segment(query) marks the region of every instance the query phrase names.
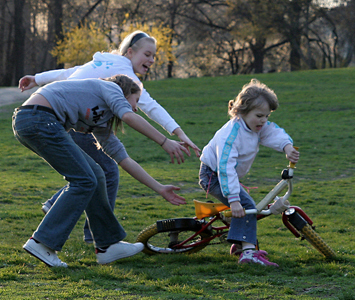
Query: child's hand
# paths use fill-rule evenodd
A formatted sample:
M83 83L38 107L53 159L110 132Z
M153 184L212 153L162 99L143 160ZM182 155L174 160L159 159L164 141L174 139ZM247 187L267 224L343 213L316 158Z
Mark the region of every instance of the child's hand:
M179 189L181 188L170 185L165 185L161 191L160 194L169 202L174 205L177 205L186 204L185 198L174 193L174 190L181 190Z
M284 151L286 154L286 158L293 163L297 163L299 159L299 152L290 144L289 144L284 147Z
M232 213L232 217L239 218L241 218L245 216L245 211L241 204L240 205L240 201L235 201L231 203L230 206Z

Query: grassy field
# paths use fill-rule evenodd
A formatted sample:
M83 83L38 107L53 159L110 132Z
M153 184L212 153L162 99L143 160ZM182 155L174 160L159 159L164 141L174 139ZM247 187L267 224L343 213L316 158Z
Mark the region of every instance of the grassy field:
M258 222L258 236L261 248L269 252L270 260L279 264L280 268L267 268L257 265L237 265L237 258L229 256L229 245L223 244L211 246L194 255L162 256L148 256L142 253L106 266L97 265L93 247L82 242L83 217L58 256L69 265L68 269L49 268L25 252L22 247L42 219L41 204L66 182L42 160L17 142L12 135L11 118L14 105L0 108L1 151L0 162L1 173L0 184L0 299L197 299L341 299L346 300L355 299L355 223L354 219L355 163L354 147L355 129L354 115L355 109L355 69L344 69L256 75L258 79L274 89L279 98L280 108L269 117L289 133L300 150L301 158L296 170L294 192L290 200L292 204L302 207L315 223L317 232L337 252L337 258L330 260L325 259L305 241L297 240L282 224L280 216L273 216ZM115 212L128 234L126 241L134 242L139 232L159 219L194 216L193 199L206 200L205 194L198 186L199 159L192 155L181 165L169 163L169 156L153 142L126 127L126 133L120 136L132 158L139 162L151 175L161 182L178 185L188 204L180 207L173 206L122 171ZM178 79L147 82L145 86L152 96L164 106L194 142L202 149L216 131L228 120L227 104L253 76L229 76L231 77ZM258 186L250 192L257 202L280 180L280 172L287 164L284 154L262 147L251 171L241 182L248 186Z

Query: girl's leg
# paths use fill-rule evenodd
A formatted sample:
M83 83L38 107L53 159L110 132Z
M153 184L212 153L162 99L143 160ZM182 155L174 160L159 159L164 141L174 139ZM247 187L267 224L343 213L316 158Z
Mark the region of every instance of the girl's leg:
M113 211L114 210L119 184L119 170L117 165L115 161L105 154L101 149L97 149L96 144L95 146L96 141L92 134L85 134L71 130L70 132L69 132L76 144L98 163L103 170L105 174L106 180L107 194L110 205ZM44 203L44 208L49 207L48 209L52 206L61 193L66 187L66 186L60 190L51 198ZM84 227L84 240L88 243L92 243L93 241L89 227L86 220Z
M70 132L69 132L76 144L92 158L93 158L96 163L100 165L105 174L106 180L107 196L112 210L114 210L117 195L119 184L119 170L117 165L115 161L102 151L102 149L98 149L96 145L96 140L92 134L85 134L71 130ZM84 227L84 240L88 243L93 243L93 238L86 220Z
M21 110L14 118L14 132L19 141L46 160L54 169L64 176L69 183L68 188L63 191L53 207L44 218L34 234L34 238L50 248L54 250L60 250L68 237L69 234L79 219L83 211L88 207L88 216L92 222L91 227L93 232L102 234L99 246L104 246L112 244L124 238L125 234L122 228L113 214L112 210L108 202L106 192L102 193L106 188L105 181L105 177L101 168L86 154L79 148L57 120L54 115L46 112L39 111L33 110ZM90 216L95 209L95 217ZM99 214L101 218L94 220ZM95 199L94 195L100 197Z
M242 218L232 218L229 231L227 240L232 243L240 241L243 243L248 243L254 245L254 248L257 243L257 219L256 214L249 214ZM255 209L255 203L251 196L245 191L243 187L240 187L240 193L241 205L246 209Z
M247 215L243 218L232 218L231 224L227 240L232 243L241 242L250 243L254 245L257 243L256 228L257 219L255 214L250 214L252 215ZM200 180L199 183L201 187L211 195L229 207L228 199L223 196L218 179L218 177L216 173L212 171L209 167L202 163L201 164L199 176ZM246 209L251 209L255 208L255 203L254 201L245 190L241 187L240 193L241 205Z

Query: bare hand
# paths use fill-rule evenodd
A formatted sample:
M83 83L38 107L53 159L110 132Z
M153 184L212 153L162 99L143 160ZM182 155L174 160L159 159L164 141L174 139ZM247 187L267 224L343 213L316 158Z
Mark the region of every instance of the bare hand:
M190 152L189 147L191 147L194 151L197 157L201 156L200 155L201 150L195 145L183 131L181 128L178 128L174 130L174 134L176 134L183 143L184 146L188 151L190 157Z
M232 213L232 217L239 218L241 218L245 216L245 211L241 204L240 205L240 201L235 201L231 203L230 206Z
M184 144L173 140L167 139L162 146L163 149L169 154L171 158L171 162L174 163L174 156L176 157L178 164L183 163L184 161L184 156L183 152L185 152L189 157L190 155L190 154L188 150L182 145Z
M169 202L174 205L178 205L178 206L182 204L186 204L185 198L174 193L174 190L181 190L179 189L181 188L170 185L165 185L160 193L162 197L163 197Z
M26 90L28 90L38 85L37 84L35 81L35 76L27 75L23 77L19 80L19 90L20 88L22 92Z
M294 148L291 144L289 144L285 146L284 150L286 154L286 158L293 163L297 163L299 159L299 152L295 149Z

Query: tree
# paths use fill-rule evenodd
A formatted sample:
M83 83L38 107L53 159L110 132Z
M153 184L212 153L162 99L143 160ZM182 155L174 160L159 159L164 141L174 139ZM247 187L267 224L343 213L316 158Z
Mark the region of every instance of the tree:
M105 34L95 23L91 23L80 27L76 27L73 29L65 33L63 40L59 40L56 47L50 52L53 56L57 58L57 62L61 64L67 64L70 66L80 65L85 63L91 60L93 55L95 52L109 49L109 44L106 38Z

